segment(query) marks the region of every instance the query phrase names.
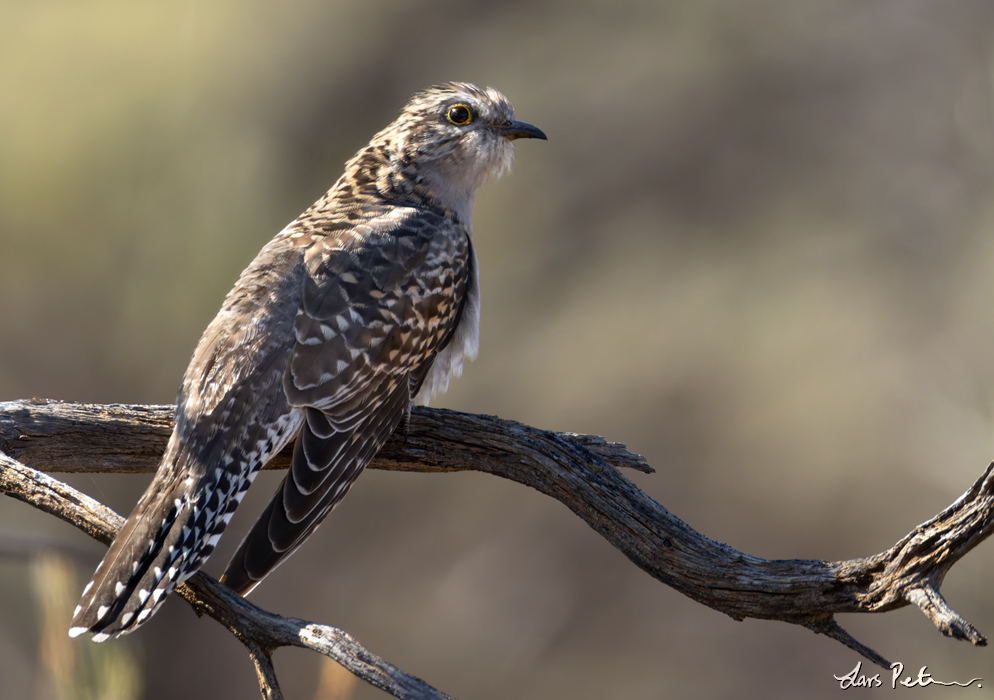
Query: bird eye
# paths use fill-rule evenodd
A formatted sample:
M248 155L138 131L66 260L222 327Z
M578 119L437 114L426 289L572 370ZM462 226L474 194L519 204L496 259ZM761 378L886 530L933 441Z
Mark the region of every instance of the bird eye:
M455 125L462 126L470 123L473 117L471 112L467 106L461 104L457 104L449 108L447 115L448 120Z

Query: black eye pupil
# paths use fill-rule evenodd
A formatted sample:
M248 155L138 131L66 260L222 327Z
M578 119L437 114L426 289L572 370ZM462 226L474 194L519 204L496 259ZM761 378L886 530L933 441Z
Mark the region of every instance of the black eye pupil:
M448 116L451 122L458 125L463 125L469 122L471 117L469 110L465 106L458 105L451 108L448 113Z

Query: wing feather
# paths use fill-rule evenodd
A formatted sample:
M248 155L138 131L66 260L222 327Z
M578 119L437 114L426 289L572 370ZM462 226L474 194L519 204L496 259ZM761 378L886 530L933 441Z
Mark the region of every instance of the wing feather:
M290 405L303 411L305 418L295 445L291 468L267 508L241 544L220 580L244 595L298 547L346 493L356 478L401 422L436 354L447 344L458 324L472 271L468 232L457 222L440 214L411 209L397 210L324 244L318 243L307 253L308 272L294 324L294 344L284 375L284 391Z

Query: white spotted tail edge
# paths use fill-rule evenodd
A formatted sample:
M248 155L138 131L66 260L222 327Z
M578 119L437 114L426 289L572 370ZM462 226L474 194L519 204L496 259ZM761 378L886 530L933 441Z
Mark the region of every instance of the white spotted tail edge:
M139 502L114 541L90 582L85 588L79 605L74 612L69 635L75 637L90 631L95 642L101 642L133 631L157 611L169 593L198 570L210 554L255 474L255 468L231 471L216 470L212 477L186 478L178 482L167 475L183 471L171 469L157 477L164 488L150 488Z

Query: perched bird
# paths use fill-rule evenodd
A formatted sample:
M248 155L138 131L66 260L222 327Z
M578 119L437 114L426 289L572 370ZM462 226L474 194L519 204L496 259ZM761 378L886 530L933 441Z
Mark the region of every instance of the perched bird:
M269 242L242 274L200 340L179 389L174 428L156 476L136 506L85 589L71 624L71 637L90 631L97 642L133 631L157 610L168 593L203 566L259 469L295 437L291 469L229 563L220 581L244 596L305 541L338 502L409 411L412 400L446 390L450 376L460 375L464 360L477 356L480 306L478 269L470 230L474 193L490 176L499 175L510 165L515 138L547 138L537 127L514 119L514 109L500 92L463 83L445 83L416 93L393 122L346 163L344 174L327 193Z

